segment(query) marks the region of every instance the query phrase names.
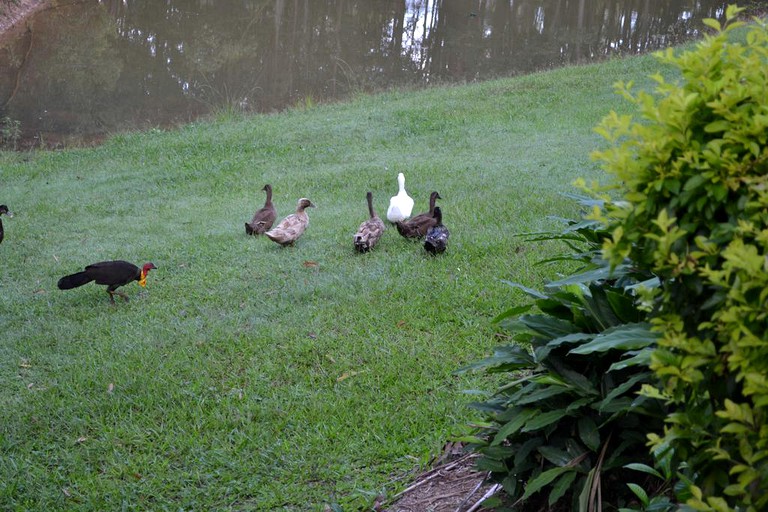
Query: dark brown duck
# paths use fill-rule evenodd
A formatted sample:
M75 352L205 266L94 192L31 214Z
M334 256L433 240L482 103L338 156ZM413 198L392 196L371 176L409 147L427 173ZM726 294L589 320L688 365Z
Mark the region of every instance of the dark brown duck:
M430 228L436 224L434 215L436 199L442 199L437 191L433 191L430 195L429 206L428 212L422 213L404 221L398 221L395 224L400 235L406 238L421 238L425 236Z

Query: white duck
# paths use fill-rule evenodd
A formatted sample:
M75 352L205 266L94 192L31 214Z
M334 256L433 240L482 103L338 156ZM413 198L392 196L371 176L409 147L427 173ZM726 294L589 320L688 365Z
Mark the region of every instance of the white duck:
M397 195L392 197L387 212L387 219L393 223L404 220L410 217L414 205L414 201L407 193L405 189L405 178L403 173L399 173L398 176L399 191Z

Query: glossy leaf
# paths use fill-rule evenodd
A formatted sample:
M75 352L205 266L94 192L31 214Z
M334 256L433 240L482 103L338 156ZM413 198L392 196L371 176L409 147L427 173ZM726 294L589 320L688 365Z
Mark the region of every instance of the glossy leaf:
M538 452L548 461L557 466L565 466L572 462L572 458L568 452L557 447L549 445L544 445L538 448Z
M564 409L560 409L538 414L528 421L521 430L521 432L528 432L541 429L563 418L568 412Z
M609 350L632 350L646 347L656 342L657 336L651 333L649 324L643 323L639 324L627 324L618 326L598 335L590 342L575 348L570 351L571 354L591 354L597 352L603 352Z
M579 437L586 446L593 451L598 451L600 444L600 435L598 427L594 420L589 416L584 416L578 419L578 431Z
M662 480L665 478L655 469L645 464L635 463L629 463L624 466L625 468L638 471L652 475L657 477Z
M575 470L563 473L552 487L552 489L548 498L548 505L551 507L564 496L571 486L576 477L580 475Z
M546 298L546 296L538 291L528 287L526 287L520 284L505 280L500 281L510 286L521 290L530 296L537 298Z
M616 398L624 394L629 390L633 388L639 388L638 384L647 381L650 377L650 373L641 373L634 376L623 382L618 386L610 391L606 397L598 405L598 407L601 412L609 408L609 407Z
M632 367L633 366L639 366L648 367L650 363L652 350L650 347L646 349L642 349L636 353L612 364L608 369L608 371L617 371ZM632 354L632 350L626 353L628 354Z
M530 437L520 445L513 461L515 468L520 467L524 461L530 459L531 452L544 444L544 439L539 437Z
M524 405L539 402L558 395L569 392L569 388L560 386L550 385L551 386L541 387L527 394L523 397L516 400L515 403L518 405Z
M505 370L510 370L528 368L534 365L535 361L529 352L525 348L516 345L506 346L498 347L493 356L465 366L457 370L456 373L461 373L473 370L477 370L486 369L490 367L496 367L503 366Z
M539 411L535 409L526 409L519 413L510 421L501 427L494 438L492 445L496 445L505 441L507 437L521 429L529 419L536 415Z
M540 335L551 339L561 337L576 332L575 326L568 321L542 315L525 315L519 319L532 331Z
M532 307L531 303L526 305L511 308L507 310L495 317L492 321L492 323L498 323L505 319L519 315L528 312Z
M558 467L543 472L537 477L527 483L525 492L521 498L523 501L539 491L545 486L553 481L564 473L574 471L573 468L567 467Z
M586 333L579 332L566 335L552 340L546 344L550 347L557 347L563 344L575 344L594 339L594 335Z
M627 485L638 498L640 500L644 507L648 506L650 502L647 492L640 486L634 483L627 483Z

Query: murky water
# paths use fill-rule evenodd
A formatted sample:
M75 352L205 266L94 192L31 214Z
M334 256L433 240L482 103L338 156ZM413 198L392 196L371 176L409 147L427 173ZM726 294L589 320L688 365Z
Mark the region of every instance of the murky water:
M0 116L20 123L25 142L49 145L88 143L116 131L175 125L223 109L266 112L343 97L352 93L398 86L473 81L593 60L619 53L639 53L668 46L699 35L704 17L722 18L726 2L715 0L296 0L61 0L0 40Z

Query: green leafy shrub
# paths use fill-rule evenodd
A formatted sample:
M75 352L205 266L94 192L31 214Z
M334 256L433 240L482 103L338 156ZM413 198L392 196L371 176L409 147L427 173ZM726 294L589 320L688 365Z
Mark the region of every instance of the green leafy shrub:
M652 356L652 368L662 383L645 394L665 399L673 409L663 429L650 436L655 452L672 458L673 464L681 465L691 496L686 505L696 510L768 510L768 273L768 30L758 19L747 28L744 43L732 31L742 24L734 21L741 10L731 5L726 12L727 25L721 28L715 20L706 21L717 32L682 54L669 49L658 57L679 70L680 79L671 84L658 75L655 93L633 92L630 84L619 84L619 92L638 107L642 119L610 114L598 128L612 146L595 154L607 171L620 179L625 201L594 212L606 224L611 234L604 244L604 254L618 269L628 261L659 276L660 286L645 294L655 332L660 332L659 347Z
M536 238L564 240L576 253L566 257L586 263L577 273L548 285L543 293L523 288L534 299L533 303L511 309L496 318L500 325L512 332L516 344L498 348L492 357L465 367L461 371L482 369L490 373L504 372L510 377L489 400L472 404L487 415L473 448L481 454L478 465L481 469L490 470L512 500L525 502L525 510L546 510L558 506L563 510L600 510L598 503L625 504L634 501L652 502L642 487L624 485L642 475L624 467L628 464L651 464L653 460L646 445L648 427L662 428L665 412L659 401L638 395L641 386L654 380L648 364L656 337L636 303L635 286L653 277L623 264L611 272L607 262L597 256L605 233L596 222L571 223L565 233L544 235Z

